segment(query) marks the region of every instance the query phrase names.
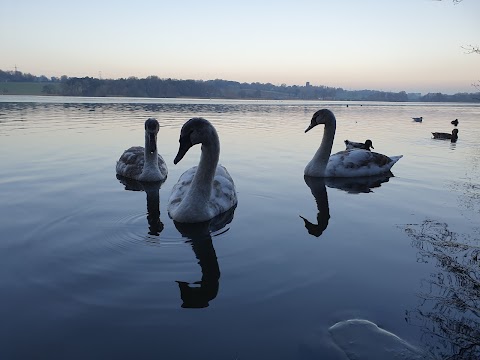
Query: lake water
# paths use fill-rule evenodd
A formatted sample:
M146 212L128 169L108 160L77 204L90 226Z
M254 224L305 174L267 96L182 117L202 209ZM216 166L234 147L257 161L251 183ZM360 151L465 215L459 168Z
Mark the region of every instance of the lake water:
M0 265L0 359L347 359L338 353L329 329L336 323L351 319L366 319L437 359L468 359L480 356L480 106L476 104L264 101L233 101L176 99L79 98L0 96ZM173 166L181 125L192 116L204 116L218 129L221 145L220 163L229 170L238 191L238 207L206 237L204 230L176 227L166 210L169 193L182 172L199 162L200 146L193 147L179 164ZM344 149L343 139L362 141L371 138L376 151L388 155L405 155L392 169L394 177L375 179L375 184L309 181L302 172L321 142L322 125L304 134L314 111L329 107L337 116L337 130L333 152ZM157 145L169 168L168 178L160 187L141 190L133 184L122 184L115 175L115 162L126 148L144 143L143 122L149 117L156 117L161 125ZM431 131L451 132L454 118L459 118L459 142L431 140ZM423 116L423 123L414 123L411 117Z

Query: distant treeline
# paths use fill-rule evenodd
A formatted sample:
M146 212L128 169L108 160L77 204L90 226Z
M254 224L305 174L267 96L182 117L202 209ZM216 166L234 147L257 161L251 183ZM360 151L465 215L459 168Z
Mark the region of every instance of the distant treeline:
M0 93L7 93L2 90L1 83L12 82L44 83L42 93L50 95L98 97L114 96L123 97L174 98L182 97L197 98L252 99L284 99L328 100L387 101L395 102L414 101L439 102L476 102L480 100L480 93L460 93L453 95L449 95L438 93L432 93L422 96L418 94L408 94L404 91L398 92L388 92L372 90L347 90L324 86L314 86L307 83L305 86L290 86L283 84L279 86L268 83L243 83L225 80L181 80L168 78L164 79L154 76L139 79L134 77L115 79L101 79L89 77L78 78L65 76L48 78L44 76L36 76L16 71L0 71Z

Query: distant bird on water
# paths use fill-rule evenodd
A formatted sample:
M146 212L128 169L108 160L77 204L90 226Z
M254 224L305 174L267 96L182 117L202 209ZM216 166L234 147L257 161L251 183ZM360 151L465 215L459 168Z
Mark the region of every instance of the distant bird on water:
M436 132L432 132L433 138L436 139L443 139L447 140L450 139L452 143L453 142L456 142L458 138L458 129L453 129L451 134L449 133Z
M457 126L459 122L458 119L454 119L456 120L451 121L451 124L455 126Z
M423 117L412 117L413 121L416 122L421 122L423 121Z
M344 142L346 146L346 150L357 149L361 149L370 150L370 148L374 149L372 142L370 139L368 139L364 142L366 143L353 142L348 140L345 140Z

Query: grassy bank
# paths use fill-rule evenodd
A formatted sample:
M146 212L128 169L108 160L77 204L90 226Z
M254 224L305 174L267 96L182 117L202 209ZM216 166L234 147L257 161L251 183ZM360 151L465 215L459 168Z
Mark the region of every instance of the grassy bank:
M56 87L60 84L55 84L44 82L0 82L0 94L7 95L45 95L47 94L42 92L44 85L50 85Z

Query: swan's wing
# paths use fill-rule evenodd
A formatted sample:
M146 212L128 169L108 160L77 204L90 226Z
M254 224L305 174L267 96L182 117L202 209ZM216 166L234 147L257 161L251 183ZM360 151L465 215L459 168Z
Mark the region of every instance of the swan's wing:
M143 169L144 163L144 148L139 146L126 149L117 162L116 167L116 171L119 175L130 178L134 178L141 174Z
M211 194L208 206L215 214L220 214L226 211L236 204L237 200L235 186L233 180L227 170L222 165L218 165L216 171L213 181ZM174 186L168 201L168 212L171 213L178 207L185 197L191 185L193 179L197 170L198 166L196 166L189 169L182 174L177 182Z
M196 172L198 166L194 166L183 173L180 177L178 181L174 186L170 195L168 202L168 211L169 213L179 205L185 196L190 186Z
M225 212L233 206L237 204L237 199L235 186L232 178L225 167L218 165L216 171L213 183L213 187L211 196L210 201L212 206L216 209L215 212L219 214Z
M166 178L168 174L168 171L167 166L163 158L159 153L158 156L158 166L161 174Z
M325 174L326 177L348 177L371 176L381 174L387 172L402 156L389 157L378 153L360 149L353 149L339 152L330 156L326 169Z

